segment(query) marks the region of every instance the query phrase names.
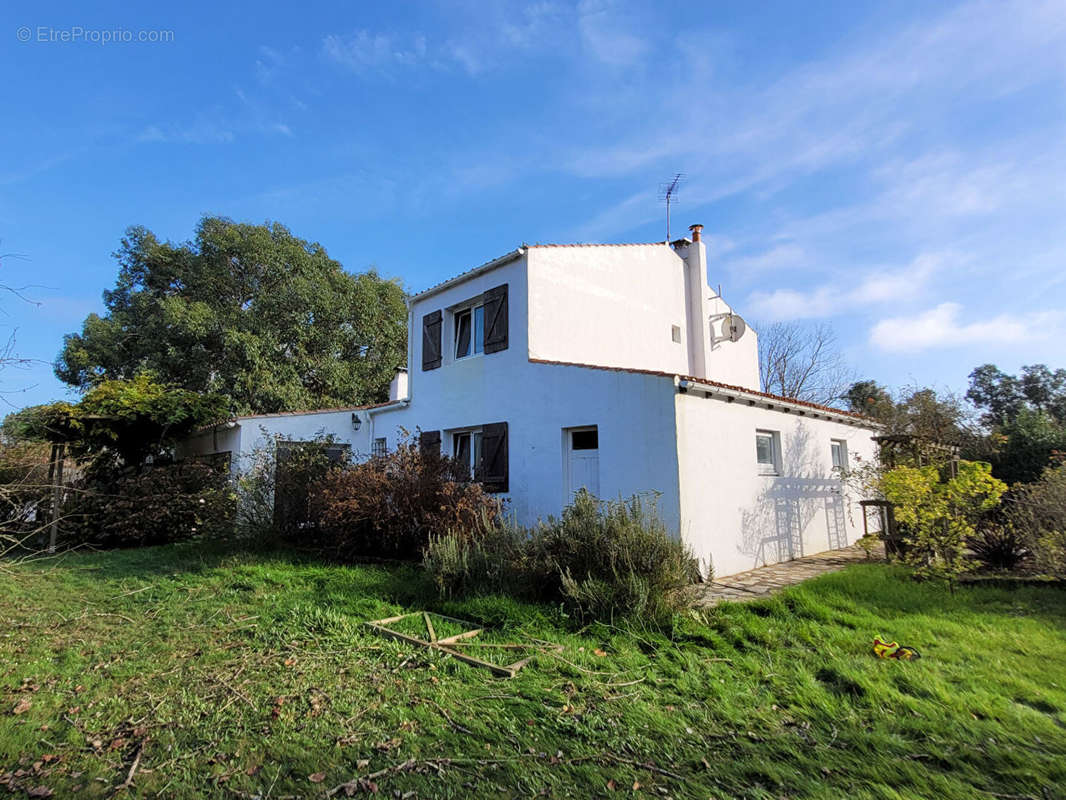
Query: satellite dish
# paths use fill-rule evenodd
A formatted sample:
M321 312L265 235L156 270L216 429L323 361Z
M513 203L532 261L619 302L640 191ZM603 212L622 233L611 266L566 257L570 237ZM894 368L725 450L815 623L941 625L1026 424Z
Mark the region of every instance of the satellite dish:
M722 329L722 338L735 343L743 336L747 329L746 323L738 314L729 314L724 318Z

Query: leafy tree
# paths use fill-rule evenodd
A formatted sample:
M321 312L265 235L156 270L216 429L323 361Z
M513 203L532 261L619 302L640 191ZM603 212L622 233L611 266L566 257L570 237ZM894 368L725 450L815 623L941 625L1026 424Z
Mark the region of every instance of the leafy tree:
M850 410L865 414L885 425L886 433L911 435L927 441L948 444L960 444L968 438L969 423L967 410L959 398L950 392L938 392L931 388L912 388L904 390L894 397L887 388L872 380L864 380L852 384L844 396Z
M970 374L970 386L966 397L984 411L982 420L987 425L992 426L1010 423L1025 409L1048 413L1058 424L1066 423L1066 369L1053 370L1042 364L1023 366L1019 376L1006 374L990 363L974 369Z
M1023 366L1019 375L1006 374L991 364L985 364L970 372L970 387L966 396L983 411L981 420L990 430L990 453L988 457L997 476L1012 483L1036 481L1059 453L1066 452L1066 369L1052 370L1042 364Z
M23 441L44 440L67 444L73 457L96 468L138 467L154 459L167 456L173 444L201 426L224 419L228 414L228 402L225 397L186 390L159 383L146 373L131 380L109 380L92 387L78 404L62 402L28 408L7 416L3 424L4 434Z
M864 414L876 420L888 422L893 418L895 411L895 402L889 390L873 380L862 380L852 384L843 397L850 411Z
M205 216L197 227L194 241L178 244L160 241L144 227L130 227L115 254L120 269L115 288L104 293L107 313L86 318L81 332L67 335L55 369L59 379L84 390L107 380L130 380L146 370L164 383L188 390L228 396L236 412L261 413L371 402L385 398L389 381L406 359L406 312L402 287L372 272L350 275L317 244L304 241L279 224L239 224L223 218Z
M996 427L990 438L993 445L991 458L995 474L1010 483L1028 483L1039 479L1045 469L1066 453L1066 426L1059 423L1048 412L1024 408L1006 424Z

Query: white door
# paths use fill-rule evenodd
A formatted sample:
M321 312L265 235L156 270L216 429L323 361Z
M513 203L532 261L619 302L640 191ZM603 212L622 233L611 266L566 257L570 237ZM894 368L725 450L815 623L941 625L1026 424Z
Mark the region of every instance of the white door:
M599 497L599 472L598 431L596 427L572 429L567 431L568 458L567 472L568 478L568 498L572 498L577 491L584 488L595 496Z

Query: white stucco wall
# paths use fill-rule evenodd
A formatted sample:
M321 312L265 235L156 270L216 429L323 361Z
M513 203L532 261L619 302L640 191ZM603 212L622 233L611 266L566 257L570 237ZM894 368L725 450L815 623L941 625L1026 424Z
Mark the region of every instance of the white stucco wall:
M682 534L699 558L709 557L718 577L780 561L846 546L862 535L862 511L856 503L861 498L845 494L843 483L832 471L830 439L846 441L850 466L875 458L874 431L853 425L769 409L739 401L732 403L694 393L676 395ZM761 476L756 461L755 430L777 431L780 435L781 468L779 477Z
M695 375L756 390L759 385L757 335L751 330L739 341L711 343L713 334L721 329L721 322L708 323L710 314L730 313L733 309L713 292L707 283L704 245L694 244L677 251L664 244L584 246L533 246L528 249L529 317L529 357L566 362L661 371L684 375ZM692 279L704 301L690 309L686 281L686 258L696 259L696 272ZM692 346L692 336L703 338L703 368L692 362L700 357ZM702 331L690 335L690 326L702 318ZM672 329L676 325L680 330L680 342L673 341Z
M241 429L238 424L224 424L199 431L177 445L176 450L177 457L181 459L227 452L231 454L231 470L236 471L240 453Z
M529 272L529 356L540 359L688 374L688 348L683 261L666 243L634 245L531 247L528 252ZM672 340L672 325L680 328L680 343Z
M712 380L736 386L757 390L761 387L758 354L758 333L749 325L746 332L737 342L723 341L709 345L706 357L707 363L707 377ZM711 293L706 302L709 317L736 312L725 300ZM718 320L709 326L710 336L720 335L722 331L722 321Z
M497 361L488 380L481 377L481 367L460 363L435 370L448 391L426 397L426 379L415 391L411 408L374 413L375 436L389 436L390 447L400 434L400 428L442 431L442 449L451 453L450 430L498 422L508 422L509 492L502 496L518 522L529 525L550 514L558 514L569 500L564 482L564 429L594 425L598 427L600 496L610 498L654 491L660 493L658 509L669 529L676 534L680 531L677 451L674 441L673 379L665 377L614 371L531 363L525 358Z

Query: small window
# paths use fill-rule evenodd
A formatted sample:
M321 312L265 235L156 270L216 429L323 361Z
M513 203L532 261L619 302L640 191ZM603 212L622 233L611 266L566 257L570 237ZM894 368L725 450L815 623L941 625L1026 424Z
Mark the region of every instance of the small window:
M833 470L845 471L848 467L848 462L847 445L844 440L834 439L831 442L831 457Z
M454 313L455 328L455 358L459 359L483 352L484 334L484 306L480 305Z
M598 429L592 428L593 429L576 430L571 432L571 449L574 451L591 450L598 450Z
M779 458L780 454L779 433L770 431L756 431L756 450L757 462L760 474L773 475L779 474Z
M681 330L680 326L676 325L671 325L671 338L674 343L681 343Z
M379 438L375 438L372 447L372 456L376 457L380 457L387 454L387 440L384 436Z
M453 447L453 459L458 462L469 467L471 477L474 476L476 467L481 459L482 435L480 431L455 432L452 437Z

